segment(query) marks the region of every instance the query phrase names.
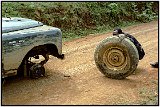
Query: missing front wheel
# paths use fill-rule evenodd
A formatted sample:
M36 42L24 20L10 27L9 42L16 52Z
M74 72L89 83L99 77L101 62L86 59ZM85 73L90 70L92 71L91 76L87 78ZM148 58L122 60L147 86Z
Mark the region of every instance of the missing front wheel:
M30 78L37 79L37 78L45 76L45 70L44 66L43 66L40 64L35 64L31 66L29 70Z

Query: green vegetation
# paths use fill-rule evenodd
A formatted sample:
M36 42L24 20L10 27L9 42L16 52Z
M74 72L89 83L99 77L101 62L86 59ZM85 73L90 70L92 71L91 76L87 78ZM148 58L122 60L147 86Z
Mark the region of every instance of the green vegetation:
M44 23L45 24L53 26L58 27L62 30L63 34L63 38L66 39L75 38L88 35L89 34L102 33L111 30L115 27L117 26L121 27L130 25L131 24L147 22L151 21L157 18L158 16L158 2L2 2L2 16L5 17L25 17L40 21Z
M140 88L139 94L142 99L139 101L140 106L141 105L158 105L158 81L157 84L156 88L152 88L154 87L148 89L148 87Z

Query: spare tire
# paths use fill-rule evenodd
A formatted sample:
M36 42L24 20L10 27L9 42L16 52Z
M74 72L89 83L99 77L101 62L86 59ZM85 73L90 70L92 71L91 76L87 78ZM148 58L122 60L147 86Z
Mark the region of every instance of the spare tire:
M94 55L95 62L97 67L100 71L102 73L107 77L109 78L116 79L123 79L132 74L136 69L139 61L139 57L138 52L134 44L127 38L123 35L122 34L118 36L114 36L108 37L101 42L100 42L96 48Z

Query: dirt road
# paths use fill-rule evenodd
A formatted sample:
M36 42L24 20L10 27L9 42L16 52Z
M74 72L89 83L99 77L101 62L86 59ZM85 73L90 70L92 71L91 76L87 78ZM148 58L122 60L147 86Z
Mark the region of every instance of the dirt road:
M158 60L158 20L153 22L136 25L125 28L124 31L134 35L142 45L146 53L144 59L140 61L137 69L135 74L130 76L123 80L118 80L110 79L101 74L97 68L94 61L94 51L98 43L105 38L112 35L111 32L101 35L90 35L84 38L78 39L63 43L63 52L66 56L65 55L65 60L60 60L53 57L49 60L45 66L46 70L46 76L36 80L28 79L30 78L16 79L8 80L4 85L2 89L2 105L113 105L120 104L124 105L129 104L129 105L140 104L157 104L158 94L158 69L152 68L149 63L153 62Z

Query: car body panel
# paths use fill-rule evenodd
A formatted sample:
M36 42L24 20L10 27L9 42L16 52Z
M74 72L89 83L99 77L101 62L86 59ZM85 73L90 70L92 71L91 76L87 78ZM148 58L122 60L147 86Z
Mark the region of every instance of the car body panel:
M4 30L2 34L2 61L4 65L3 67L4 71L2 75L4 74L5 76L3 77L6 77L10 74L7 72L11 72L13 71L15 72L11 74L15 74L16 69L18 68L27 52L31 50L33 47L45 44L51 43L56 45L58 50L58 54L62 54L62 33L60 29L55 27L44 25L42 25L42 23L35 25L36 21L31 21L30 19L29 23L30 23L29 27L26 22L26 26L23 25L21 29L19 25L16 29L12 29L11 25L9 29L9 27L6 27L6 29L2 28ZM31 26L31 22L33 22L33 26ZM2 25L3 25L3 21L2 20ZM26 20L28 21L27 18ZM21 22L17 22L19 23ZM20 25L22 24L18 24ZM3 27L5 26L1 26ZM8 75L5 75L6 74Z
M30 19L23 18L13 17L11 18L2 18L2 33L5 33L13 31L20 30L24 29L31 28L39 26L42 26L43 24L43 23Z

